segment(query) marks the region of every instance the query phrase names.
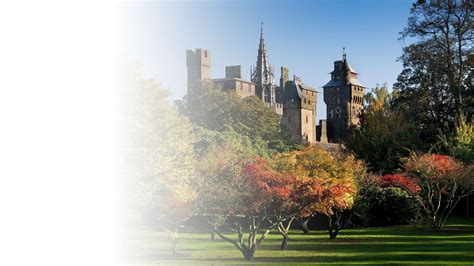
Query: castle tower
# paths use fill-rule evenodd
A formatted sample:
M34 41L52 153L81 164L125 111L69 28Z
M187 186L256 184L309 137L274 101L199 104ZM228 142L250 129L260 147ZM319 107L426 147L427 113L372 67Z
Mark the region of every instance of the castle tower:
M290 136L290 142L297 144L312 144L316 143L316 106L317 92L312 88L306 85L305 86L297 76L292 81L287 81L284 87L283 106L283 113L281 123L287 129Z
M327 107L327 137L329 142L340 142L346 140L348 135L348 130L351 125L357 125L359 122L359 115L363 107L365 88L358 80L358 74L349 64L347 60L345 50L343 53L343 59L334 62L334 69L331 73L331 79L327 84L323 86L324 90L324 101Z
M263 34L263 24L262 22L260 37L257 59L257 63L253 71L251 71L251 81L256 84L256 95L260 97L268 106L274 106L276 102L275 87L273 70L267 61L267 57L264 39Z
M279 88L278 86L275 93L276 95L276 102L279 103L283 103L283 99L285 86L287 82L289 79L289 69L286 67L281 66L281 73L280 84Z
M186 53L187 75L188 94L190 89L195 89L199 86L202 81L211 80L211 58L209 50L199 48L195 50L187 50Z

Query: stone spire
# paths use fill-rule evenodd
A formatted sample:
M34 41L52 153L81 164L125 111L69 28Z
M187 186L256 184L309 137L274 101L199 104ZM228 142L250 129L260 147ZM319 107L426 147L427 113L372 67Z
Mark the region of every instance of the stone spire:
M261 24L261 28L259 45L257 59L257 63L255 67L251 76L251 81L256 84L256 94L265 102L272 106L275 104L275 90L273 69L269 64L267 60L267 56L263 32L263 21Z

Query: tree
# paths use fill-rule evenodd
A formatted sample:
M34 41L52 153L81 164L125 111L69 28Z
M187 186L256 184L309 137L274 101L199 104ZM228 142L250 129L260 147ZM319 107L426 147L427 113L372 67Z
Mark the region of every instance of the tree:
M413 5L407 27L401 33L401 39L414 41L403 49L403 54L400 59L403 64L403 69L398 78L394 88L399 91L400 95L396 102L398 108L407 112L408 116L421 130L423 141L433 144L437 142L436 135L440 129L444 135L453 131L455 119L461 110L465 111L469 120L473 113L473 96L471 82L469 78L468 55L473 43L472 28L473 24L472 15L473 5L471 0L428 0L426 1L419 1Z
M215 190L213 192L205 194L210 196L202 199L207 213L215 215L226 216L234 223L229 226L225 225L219 226L215 226L213 229L220 238L233 244L243 255L246 260L251 260L260 244L265 240L270 231L274 229L284 218L274 216L275 211L285 208L284 204L290 196L291 188L287 185L292 183L291 179L274 171L269 167L264 159L257 159L247 162L228 160L233 157L225 154L232 152L227 149L221 149L220 160L216 168L217 172L211 181L213 185L208 187ZM226 228L237 234L237 240L225 235ZM262 234L258 231L263 230Z
M285 132L280 128L278 115L269 108L256 96L241 98L235 92L225 91L211 83L207 82L203 82L198 88L193 88L185 98L182 107L182 112L189 117L194 124L215 131L224 131L230 128L237 133L255 139L260 139L266 141L269 145L277 147L281 149L285 148L286 140Z
M230 188L225 186L226 178L225 170L231 165L236 165L248 163L250 159L257 157L268 158L272 155L266 143L260 139L251 139L250 137L239 134L229 128L221 132L195 126L194 131L196 138L194 145L194 152L195 158L198 162L196 167L197 173L192 185L197 191L197 195L194 208L196 213L207 215L210 225L211 239L215 239L215 230L226 222L227 216L221 214L222 210L214 210L209 208L209 204L215 201L219 201L222 194L226 192ZM228 202L229 206L233 203Z
M455 128L453 135L447 135L441 134L439 137L443 150L455 158L467 164L474 163L474 126L471 122L467 120L464 114L461 114L458 119Z
M418 179L422 190L422 206L431 221L431 226L433 230L441 230L446 220L459 201L463 198L474 192L474 165L465 166L461 163L446 155L428 154L417 156L413 156L405 159L404 166L408 174Z
M416 127L405 115L403 111L393 109L393 103L397 98L396 93L389 93L385 85L381 87L378 86L365 96L368 104L365 106L361 115L359 126L353 126L350 130L350 134L346 145L348 149L356 154L357 158L361 159L367 162L369 170L376 173L391 173L402 166L400 159L410 155L411 150L419 151L424 149L420 142L419 135L419 131Z
M121 142L120 165L121 186L129 211L141 213L143 222L150 224L157 224L160 228L169 233L172 240L173 253L176 252L178 228L190 217L192 203L195 194L190 184L194 177L193 138L191 123L187 118L179 114L177 110L168 100L169 93L153 80L143 79L137 67L132 65L124 65L121 71L119 86L119 109L120 113L119 130L119 138Z
M407 177L401 174L387 174L377 178L376 183L377 181L377 185L383 188L390 187L395 187L403 189L411 195L417 195L421 190L421 189L417 182L412 178Z
M277 171L283 173L288 173L302 180L309 179L315 183L308 183L310 192L316 192L317 197L299 212L299 218L304 221L316 213L320 213L328 216L330 220L330 224L329 228L330 238L334 239L345 224L342 220L342 213L352 208L353 202L353 197L357 190L357 179L361 178L365 173L365 168L361 161L355 159L352 155L339 152L330 153L317 147L311 146L299 151L293 151L276 155L274 164Z
M363 226L390 226L402 224L408 224L419 218L420 211L418 194L421 189L416 180L401 174L389 174L381 176L370 175L360 184L360 188L355 201L353 223Z
M360 161L359 161L349 154L340 152L334 152L333 156L336 166L336 171L327 169L332 173L331 179L332 183L330 189L331 212L328 215L329 224L328 228L330 239L335 239L340 231L342 229L348 225L353 214L352 209L354 205L354 199L357 194L359 181L365 176L366 170L365 165Z

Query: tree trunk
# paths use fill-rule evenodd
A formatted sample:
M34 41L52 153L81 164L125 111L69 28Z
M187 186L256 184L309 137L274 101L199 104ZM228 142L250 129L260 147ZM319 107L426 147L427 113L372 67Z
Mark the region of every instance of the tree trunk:
M300 225L302 229L304 234L309 234L310 232L309 228L308 227L309 218L305 218L302 220L298 220Z
M176 255L177 251L176 253L177 249L177 237L175 237L174 239L173 237L172 246L172 254L175 255Z
M331 240L337 239L336 238L338 234L338 230L335 230L329 229L329 233L330 239Z
M283 239L280 247L280 250L285 250L287 248L288 240L289 239L288 235L283 235Z
M245 260L253 260L256 249L256 246L254 246L254 247L242 249L241 251L243 255Z
M329 215L328 218L328 228L330 239L331 240L337 239L336 238L339 232L344 226L342 219L343 213L341 212L336 211L335 210L334 215ZM349 218L348 222L350 220L350 216Z
M432 219L431 223L431 227L433 231L439 231L441 229L440 222L441 220L436 214L432 216L431 221Z
M215 241L216 239L216 235L215 231L211 231L210 236L211 236L211 240Z

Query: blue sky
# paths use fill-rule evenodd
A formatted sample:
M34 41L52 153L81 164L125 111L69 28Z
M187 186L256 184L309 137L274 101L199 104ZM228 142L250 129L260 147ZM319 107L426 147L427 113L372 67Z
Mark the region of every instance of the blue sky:
M250 66L256 63L260 26L260 22L264 22L264 32L269 62L276 69L275 77L278 82L280 77L279 68L283 66L289 67L291 76L295 74L302 78L303 82L316 88L321 91L320 87L329 81L334 61L342 58L342 47L346 47L347 57L350 63L360 74L359 79L366 87L371 88L386 82L391 87L401 70L401 63L397 61L405 44L399 40L399 32L406 26L412 1L404 0L369 0L257 1L240 0L242 1L183 1L129 2L119 4L119 54L142 65L144 75L157 79L163 86L171 91L173 99L179 99L186 94L186 66L185 49L200 48L210 49L212 57L212 78L219 78L224 76L225 65L242 65L245 79L249 79ZM325 119L326 113L321 94L318 100L317 119Z

